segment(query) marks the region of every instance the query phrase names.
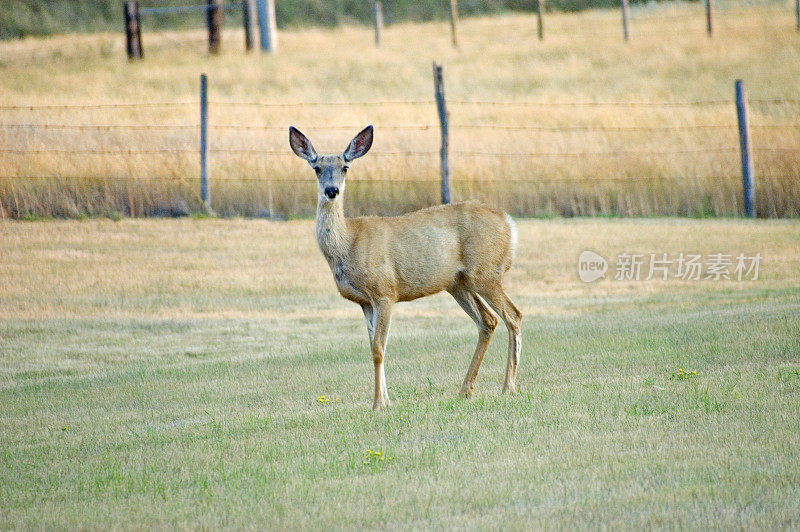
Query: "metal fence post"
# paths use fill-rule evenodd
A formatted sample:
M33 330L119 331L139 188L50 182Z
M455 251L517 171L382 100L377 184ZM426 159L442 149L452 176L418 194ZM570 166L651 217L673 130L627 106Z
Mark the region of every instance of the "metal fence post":
M277 29L276 25L274 0L256 0L257 14L259 29L260 41L260 45L262 52L275 52L277 49Z
M625 42L629 41L629 0L620 0L621 2L622 21L623 29L623 35Z
M544 8L545 0L535 0L535 7L537 15L537 28L538 38L540 41L543 40L543 12Z
M382 3L378 0L374 5L374 15L375 37L375 41L376 47L380 47L381 38L381 34L383 26L383 20Z
M448 154L449 148L448 113L446 106L444 90L443 73L442 66L433 62L433 73L435 89L435 95L441 131L441 148L440 152L441 168L441 200L444 205L451 202L451 187Z
M740 144L743 184L743 198L745 215L752 218L756 215L754 199L755 193L753 179L753 172L752 150L749 140L749 134L747 118L747 102L742 80L735 80L735 88L737 113Z
M796 30L800 32L800 0L795 0L795 10L796 26Z
M206 211L210 210L210 200L208 186L208 163L207 140L208 107L207 96L207 78L206 74L201 74L200 79L200 196L203 206Z

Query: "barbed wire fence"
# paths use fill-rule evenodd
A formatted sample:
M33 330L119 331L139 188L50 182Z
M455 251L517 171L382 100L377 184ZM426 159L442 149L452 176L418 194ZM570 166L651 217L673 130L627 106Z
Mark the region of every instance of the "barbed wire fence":
M351 214L369 213L392 214L437 203L444 195L443 166L450 168L454 200L478 198L518 215L723 215L800 216L800 99L749 99L738 106L755 109L760 121L736 121L737 102L734 98L687 101L535 101L447 100L443 118L435 100L325 102L280 102L205 100L210 118L204 125L196 117L203 99L187 101L45 105L0 105L0 217L95 215L113 211L125 215L182 215L201 211L205 203L222 215L285 217L313 215L317 193L308 169L289 152L286 132L293 119L321 146L342 148L373 117L377 134L374 148L348 180L348 203ZM201 139L205 135L208 163L206 197L200 185ZM748 127L752 138L745 147L741 140ZM322 124L317 116L332 117Z
M546 0L535 0L531 8L537 19L537 33L540 41L546 40L546 36L594 37L618 35L626 42L636 39L646 39L656 35L676 36L694 34L701 32L712 38L719 32L761 31L770 28L751 23L739 25L740 14L737 7L716 4L713 0L703 0L698 8L682 6L677 13L673 7L650 3L631 6L629 0L619 0L620 18L616 24L612 24L609 10L598 12L597 18L584 17L579 21L544 22L548 12ZM198 13L206 15L207 20L209 53L218 54L221 41L220 30L223 13L241 11L245 37L245 47L249 52L254 46L256 26L258 31L261 51L274 53L277 48L277 31L274 0L241 0L230 2L219 0L205 0L206 3L140 7L138 0L126 0L124 10L127 55L129 60L143 59L142 32L142 18L149 25L153 17ZM382 35L385 26L382 1L376 1L369 9L373 21L375 46L380 48ZM793 0L791 11L784 5L775 5L774 14L785 18L787 26L791 20L795 29L800 32L800 0ZM451 0L449 12L451 39L454 48L459 46L458 32L459 20L457 0ZM163 34L166 39L179 46L189 46L185 43ZM668 27L673 23L681 27Z
M595 20L580 20L578 36L606 36L619 35L626 42L635 39L647 38L654 35L666 35L676 36L676 29L680 29L680 34L705 33L710 39L719 33L734 31L760 31L766 28L751 24L743 25L739 23L741 6L720 5L712 0L702 0L702 9L680 9L679 13L654 3L639 4L631 7L628 0L619 0L619 16L616 28L612 27L606 17L600 17ZM548 11L545 7L546 0L534 0L534 11L537 17L538 40L545 40L548 35L557 36L564 31L559 23L551 27L549 21L545 22ZM800 0L792 0L790 9L786 9L786 4L775 5L774 11L775 15L785 16L787 25L791 23L796 30L800 32ZM665 22L669 24L673 22L680 24L680 28L663 27ZM545 32L545 27L551 28Z

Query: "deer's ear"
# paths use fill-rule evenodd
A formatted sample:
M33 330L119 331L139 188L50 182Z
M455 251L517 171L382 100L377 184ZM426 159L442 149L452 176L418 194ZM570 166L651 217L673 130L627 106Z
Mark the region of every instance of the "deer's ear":
M289 137L290 145L295 154L311 163L317 160L317 155L310 141L298 130L292 126L289 127Z
M371 124L355 136L343 154L345 161L348 162L365 155L371 147L373 140L373 127Z

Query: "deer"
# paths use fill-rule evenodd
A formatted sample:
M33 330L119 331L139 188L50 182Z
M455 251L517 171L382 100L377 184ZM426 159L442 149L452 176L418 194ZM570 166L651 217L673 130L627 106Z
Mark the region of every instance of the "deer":
M508 355L503 393L516 394L516 377L521 348L521 312L503 290L503 277L512 265L518 242L518 230L512 218L481 203L470 201L434 206L392 217L372 216L345 218L343 204L346 176L350 163L368 152L373 142L373 126L369 125L357 134L342 153L319 155L305 135L293 126L289 128L290 147L297 156L307 161L316 174L317 182L316 241L331 270L339 295L360 305L366 322L374 368L374 393L373 410L380 410L390 405L384 369L384 358L393 307L397 302L404 302L447 291L478 327L478 342L459 393L464 398L472 397L478 371L500 316L508 330Z

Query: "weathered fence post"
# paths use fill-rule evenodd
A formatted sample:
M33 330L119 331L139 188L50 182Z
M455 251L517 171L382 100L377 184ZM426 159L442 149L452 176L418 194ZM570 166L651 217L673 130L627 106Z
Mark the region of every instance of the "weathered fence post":
M753 179L753 170L752 151L749 140L749 134L747 118L747 102L742 80L735 80L735 88L737 113L740 144L743 184L743 197L745 216L754 218L756 214L754 200L755 193Z
M383 21L382 2L378 1L374 5L374 17L375 39L375 43L376 47L380 47L381 38L381 34L383 27Z
M543 41L543 13L545 0L535 0L535 6L537 17L537 23L538 39Z
M254 46L253 22L254 22L255 11L254 0L242 0L243 16L243 23L245 39L245 48L247 52L251 51Z
M262 52L277 52L277 30L275 14L275 7L274 0L256 0L258 22L259 26L260 44Z
M620 0L621 2L622 21L623 31L623 35L625 42L629 41L629 0Z
M707 33L709 37L713 36L713 0L706 0L706 15L707 29Z
M126 34L126 42L127 56L129 61L143 58L143 53L141 41L141 34L139 14L139 2L134 0L130 0L123 3Z
M220 29L222 16L222 12L220 4L220 0L207 0L207 19L208 31L209 53L215 55L220 52Z
M203 207L206 212L210 211L210 200L208 184L208 152L207 148L208 114L207 87L207 78L206 74L201 74L200 79L200 197L203 204Z
M443 67L433 62L433 72L435 91L435 95L441 131L441 149L440 153L441 175L441 200L444 205L451 202L451 195L450 191L451 187L448 155L449 149L448 115L445 98L443 75Z
M450 0L450 13L451 31L452 43L454 47L458 47L457 24L458 26L458 5L457 0Z
M795 0L795 10L796 26L796 30L800 32L800 0Z

